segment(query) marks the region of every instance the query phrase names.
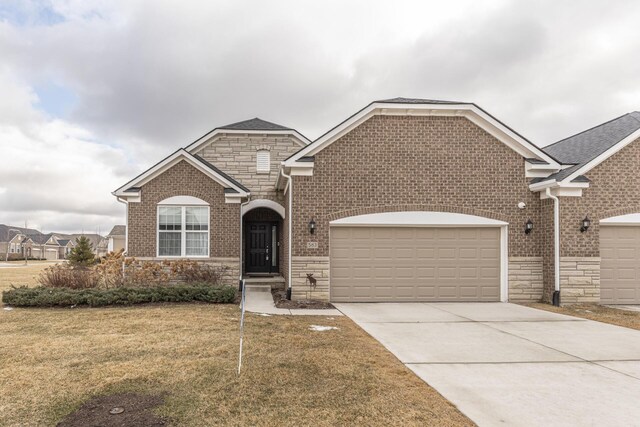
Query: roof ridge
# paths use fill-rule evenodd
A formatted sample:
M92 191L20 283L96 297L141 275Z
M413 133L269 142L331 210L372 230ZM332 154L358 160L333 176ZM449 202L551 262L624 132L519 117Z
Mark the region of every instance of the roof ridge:
M621 118L631 114L632 113L626 113L622 115L607 121L591 127L587 129L567 137L555 142L544 147L543 150L545 150L550 147L560 143L564 142L569 139L585 133L610 123L617 120L621 119ZM634 119L636 118L632 116Z

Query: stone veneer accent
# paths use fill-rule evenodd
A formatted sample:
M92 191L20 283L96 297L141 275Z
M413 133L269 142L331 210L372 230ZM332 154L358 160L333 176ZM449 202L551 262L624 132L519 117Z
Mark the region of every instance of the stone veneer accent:
M239 181L251 191L252 199L268 199L282 203L283 199L282 193L276 191L275 184L279 173L280 163L301 148L303 144L293 137L285 135L251 134L237 134L219 134L197 153L212 164ZM266 150L270 152L271 172L257 172L256 163L257 150Z
M541 301L543 296L543 257L509 257L509 264L508 278L509 286L509 293L508 297L510 302L534 302Z
M308 257L292 256L292 300L312 299L329 301L329 257ZM307 281L307 273L312 273L313 277L317 279L317 284L314 290L311 289Z
M560 298L561 304L592 303L599 303L600 299L600 257L561 257L560 262L560 284L561 294Z

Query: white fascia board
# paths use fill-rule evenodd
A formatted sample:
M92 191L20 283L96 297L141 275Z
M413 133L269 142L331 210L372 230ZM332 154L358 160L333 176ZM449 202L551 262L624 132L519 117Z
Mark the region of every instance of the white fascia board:
M397 227L497 227L508 226L507 222L471 215L455 213L420 211L407 211L405 212L396 212L369 214L349 217L336 220L330 222L330 226L379 226L386 227L390 226Z
M555 169L559 169L560 165L552 158L539 148L523 138L488 114L473 104L407 104L385 103L373 103L356 114L317 140L312 144L301 150L290 159L283 163L288 167L300 165L299 159L308 156L312 156L352 130L374 115L438 116L460 116L465 117L492 135L522 156L528 158L538 158L547 162Z
M201 162L193 157L190 153L183 149L180 149L162 161L118 189L111 194L120 197L124 197L135 196L135 193L125 191L131 187L138 187L142 186L146 183L177 164L183 160L187 161L191 165L205 174L221 185L226 188L232 188L237 191L241 197L246 197L249 193L240 188L235 184L213 170L207 167Z
M640 213L634 213L630 214L617 216L599 220L600 225L605 225L628 226L640 226Z
M570 182L577 177L585 174L609 158L640 137L640 129L639 129L622 140L607 150L575 171L564 179L563 182Z
M589 182L571 182L557 181L552 179L545 181L539 182L529 185L529 189L534 192L546 190L544 189L548 188L567 188L580 189L589 188Z
M244 134L249 135L275 135L292 136L298 141L296 141L302 148L311 142L306 137L294 130L244 130L222 129L214 129L189 145L185 149L191 153L196 153L205 145L211 141L216 136L222 134L235 134L240 135Z

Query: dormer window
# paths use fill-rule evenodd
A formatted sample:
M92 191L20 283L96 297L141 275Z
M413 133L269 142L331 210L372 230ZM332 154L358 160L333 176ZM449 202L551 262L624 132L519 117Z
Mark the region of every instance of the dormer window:
M258 173L269 173L271 168L270 157L270 151L262 149L257 151L256 160L256 167Z

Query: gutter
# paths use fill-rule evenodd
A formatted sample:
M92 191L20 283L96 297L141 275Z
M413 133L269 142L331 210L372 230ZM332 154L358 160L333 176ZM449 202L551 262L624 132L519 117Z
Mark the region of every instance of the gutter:
M554 292L552 298L552 302L554 306L560 306L560 226L559 203L559 198L551 193L551 188L546 188L546 196L554 200Z
M291 175L287 175L284 171L284 167L280 169L281 175L286 178L288 183L289 199L287 215L288 223L288 268L287 289L286 296L288 300L291 300L292 288L292 210L293 188L293 181ZM286 194L287 186L285 186L284 194Z
M239 291L242 292L243 290L243 254L244 250L243 233L244 226L243 221L243 211L244 207L251 201L250 193L247 197L247 202L241 203L240 208L240 239L239 237L240 242L239 265Z
M126 216L125 221L125 247L123 252L123 256L127 254L128 250L128 236L129 230L128 221L129 217L128 206L128 202L120 197L121 196L116 196L117 201L124 204L126 209L125 216ZM123 264L123 270L124 268L124 262Z

